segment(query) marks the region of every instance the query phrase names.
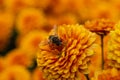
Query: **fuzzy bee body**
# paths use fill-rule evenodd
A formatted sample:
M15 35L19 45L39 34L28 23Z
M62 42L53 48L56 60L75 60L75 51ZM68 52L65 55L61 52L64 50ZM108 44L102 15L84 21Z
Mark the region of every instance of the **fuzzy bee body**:
M59 46L63 43L62 42L59 38L58 36L54 35L50 35L49 38L50 43L52 43L58 46Z

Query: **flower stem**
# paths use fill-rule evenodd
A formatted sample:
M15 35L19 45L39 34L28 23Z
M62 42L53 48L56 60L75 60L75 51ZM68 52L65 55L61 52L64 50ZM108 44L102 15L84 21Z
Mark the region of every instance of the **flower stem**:
M101 36L101 49L102 55L101 53L102 57L102 69L104 69L104 44L103 40L104 38L104 34L99 35Z
M90 80L88 74L84 75L86 76L87 80Z
M100 35L101 39L101 58L102 58L101 60L102 64L101 62L102 66L102 71L104 68L104 37L106 34L106 32L101 32L103 33L98 33L96 34Z

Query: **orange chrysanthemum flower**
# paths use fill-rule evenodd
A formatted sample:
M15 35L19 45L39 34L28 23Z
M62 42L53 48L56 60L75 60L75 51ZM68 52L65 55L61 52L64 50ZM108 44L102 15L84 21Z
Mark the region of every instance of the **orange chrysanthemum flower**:
M37 59L38 65L43 72L45 79L49 80L53 79L54 80L64 80L62 79L70 80L74 79L75 80L81 80L80 74L82 73L87 74L88 72L88 65L90 61L91 56L95 53L94 50L94 49L96 46L95 40L96 40L95 34L90 32L90 31L84 28L84 26L76 24L77 25L63 25L58 27L56 34L58 35L53 35L54 31L55 31L54 28L50 34L49 39L42 42L39 47L40 47L40 51L38 52Z
M0 51L2 51L6 46L9 42L9 40L12 34L13 27L13 23L14 19L13 15L7 12L3 12L3 14L1 11L0 16L0 33L1 31L0 38Z
M107 19L97 19L99 20L88 21L85 23L85 27L90 30L94 32L108 32L114 29L114 27L115 23Z
M34 4L35 6L35 4L34 0L4 0L4 2L6 10L11 12L16 13L20 12L22 9L33 6Z
M120 39L120 22L116 24L115 29L115 30L110 32L110 38L108 44L108 51L107 55L108 63L107 61L108 66L113 67L120 69L120 53L119 55L120 51L119 47L120 48L119 43L120 45L120 43L119 39L120 41L119 37Z
M28 70L23 67L19 66L11 66L7 68L0 74L0 80L31 80L30 77L30 73L27 71Z
M5 56L5 64L8 66L15 65L19 65L27 67L31 65L33 61L32 62L33 59L27 52L20 49L15 49L11 51L6 55L8 56Z
M37 53L39 43L40 43L42 39L44 39L47 35L47 33L43 31L33 31L24 36L24 38L22 38L21 42L19 47L24 50L28 52L29 52L30 55L35 56L36 51Z
M91 79L94 80L120 80L120 75L119 77L120 73L120 72L117 71L119 70L117 70L115 68L111 69L103 70L97 77L97 79Z
M44 15L43 12L37 9L33 8L31 8L27 9L29 8L22 10L20 14L18 16L16 24L17 29L20 33L24 34L29 32L33 30L40 29L42 29L44 27L46 20Z

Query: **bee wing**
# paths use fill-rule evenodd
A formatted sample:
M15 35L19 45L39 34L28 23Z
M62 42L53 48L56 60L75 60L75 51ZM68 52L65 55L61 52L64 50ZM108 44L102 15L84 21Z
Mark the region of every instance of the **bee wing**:
M57 37L58 33L57 35L58 29L58 28L55 24L51 32L50 31L50 35L56 35Z
M45 41L41 41L39 45L40 46L48 45L48 41L46 39Z
M55 33L53 34L55 35L59 35L57 34L58 30L58 28L55 24L54 27L55 28L53 28Z

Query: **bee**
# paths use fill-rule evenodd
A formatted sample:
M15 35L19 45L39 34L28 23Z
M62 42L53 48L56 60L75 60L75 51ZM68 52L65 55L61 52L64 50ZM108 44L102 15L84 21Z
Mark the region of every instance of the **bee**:
M62 45L62 41L61 38L60 40L58 36L54 35L50 35L49 37L49 41L54 44L58 46Z
M58 46L62 45L62 40L58 37L57 32L57 27L55 25L53 30L55 30L52 32L55 32L51 35L50 35L48 39L49 39L49 43L56 44L54 45Z

